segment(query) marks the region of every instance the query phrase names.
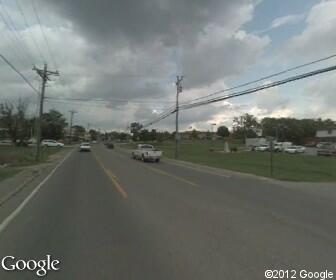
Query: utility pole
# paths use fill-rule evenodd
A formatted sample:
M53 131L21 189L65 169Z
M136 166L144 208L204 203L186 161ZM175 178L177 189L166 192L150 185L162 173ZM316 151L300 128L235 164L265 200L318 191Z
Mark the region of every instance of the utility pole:
M179 135L179 128L178 124L179 120L179 93L183 92L182 91L182 84L183 76L177 76L176 85L177 92L176 93L176 122L175 139L175 159L179 158L178 157L178 153Z
M69 111L71 115L70 116L70 121L69 134L70 140L69 142L71 145L72 141L72 134L73 118L74 114L78 112L75 112L77 111L71 110Z
M213 150L215 137L214 132L214 126L216 126L216 123L211 123L211 146Z
M42 84L40 97L39 116L38 118L37 133L36 153L35 158L36 161L39 161L40 156L40 152L41 132L42 118L43 112L43 108L45 93L45 88L48 81L50 81L49 75L50 76L52 75L59 76L59 72L57 71L48 71L47 64L45 63L43 69L38 69L38 68L34 66L32 70L36 71L39 76L40 76L42 80Z
M273 172L274 168L273 163L273 155L274 145L274 141L273 137L270 137L269 142L270 140L270 174L272 178L273 176Z

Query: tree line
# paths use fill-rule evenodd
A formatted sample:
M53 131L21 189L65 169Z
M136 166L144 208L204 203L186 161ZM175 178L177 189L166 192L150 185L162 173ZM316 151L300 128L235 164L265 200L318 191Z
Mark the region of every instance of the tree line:
M280 141L288 141L299 144L303 144L314 141L316 130L331 129L336 127L336 122L330 119L323 119L319 118L315 119L309 118L304 119L288 118L274 118L268 117L264 118L259 121L254 115L248 114L244 114L233 118L233 122L231 130L226 126L222 125L217 128L216 135L222 138L230 138L243 140L247 138L264 137L273 137ZM175 134L167 131L163 132L158 132L154 129L151 130L143 129L141 123L135 122L130 125L131 137L133 141L156 141L171 140L175 138ZM212 139L214 134L209 131L203 132L195 130L188 132L190 135L189 139L199 139L201 133L206 134L201 139ZM182 134L187 132L181 132Z
M0 104L0 126L1 132L0 139L8 138L14 143L18 145L24 145L29 139L34 138L36 127L36 117L29 117L27 111L28 103L20 98L17 102L4 102ZM65 131L64 130L68 125L64 116L56 110L53 109L48 112L44 113L42 117L41 131L42 139L60 139L64 138Z

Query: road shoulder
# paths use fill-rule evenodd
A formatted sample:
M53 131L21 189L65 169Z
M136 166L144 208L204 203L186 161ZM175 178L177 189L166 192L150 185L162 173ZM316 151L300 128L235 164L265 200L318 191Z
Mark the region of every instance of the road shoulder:
M34 190L54 169L69 153L71 153L72 149L66 149L56 154L52 155L47 161L47 162L32 166L25 167L23 170L12 177L7 179L0 182L0 223L24 201L26 197L30 195Z

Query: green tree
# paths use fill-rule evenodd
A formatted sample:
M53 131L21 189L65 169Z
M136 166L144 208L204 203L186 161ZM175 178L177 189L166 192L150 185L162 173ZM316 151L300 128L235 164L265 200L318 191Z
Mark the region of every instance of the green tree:
M31 124L26 117L26 113L28 105L29 104L21 99L17 99L19 100L15 103L11 102L7 102L0 104L0 122L2 127L8 130L7 132L13 143L23 144L24 140L29 137L29 133L31 128Z
M256 137L257 135L255 131L256 128L260 128L260 125L255 116L247 113L243 115L238 117L234 117L233 122L233 133L232 133L235 138L242 139L253 137Z
M217 131L217 135L221 136L222 137L228 137L230 134L229 130L226 126L222 125L223 126L218 127Z
M132 139L135 141L137 141L139 137L139 134L141 130L143 127L143 125L138 122L134 122L130 124L130 131L132 134Z
M64 137L64 129L67 125L66 119L64 117L61 113L57 111L52 109L48 113L44 113L42 117L42 138L45 139L60 139Z

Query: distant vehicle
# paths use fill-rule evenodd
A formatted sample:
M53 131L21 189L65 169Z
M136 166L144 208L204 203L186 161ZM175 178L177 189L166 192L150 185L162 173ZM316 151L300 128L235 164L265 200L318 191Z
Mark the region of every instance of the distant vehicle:
M91 147L90 143L86 142L84 142L80 144L79 150L80 152L85 151L89 151L87 152L91 151Z
M114 144L111 142L109 142L105 144L108 149L114 149Z
M35 138L30 138L27 143L27 144L29 147L36 146L37 141L36 140Z
M319 142L316 146L317 148L321 148L327 145L332 145L332 143L330 142Z
M276 142L275 145L275 147L276 145L278 150L283 152L286 148L293 146L293 143L291 142Z
M93 139L92 144L97 144L97 142L98 141L94 140Z
M264 152L265 151L269 151L269 145L264 144L256 147L254 147L256 148L253 150L258 151Z
M48 147L58 147L60 148L64 146L64 144L55 140L46 139L41 142L41 146Z
M304 153L306 150L307 149L303 146L295 146L297 147L297 151L300 153Z
M318 149L317 150L317 155L320 156L336 156L336 144L328 143L326 144L320 145Z
M274 143L273 150L275 152L282 152L283 150L283 146L280 144L276 143L275 145Z
M13 142L11 140L5 139L4 140L0 140L0 146L9 146L13 145Z
M132 152L132 158L141 160L145 162L146 161L152 161L159 162L162 155L162 151L159 151L154 148L154 146L146 144L140 144L136 147L138 148Z
M285 147L284 152L291 154L302 153L306 152L305 151L305 147L301 146L291 146L286 148Z

